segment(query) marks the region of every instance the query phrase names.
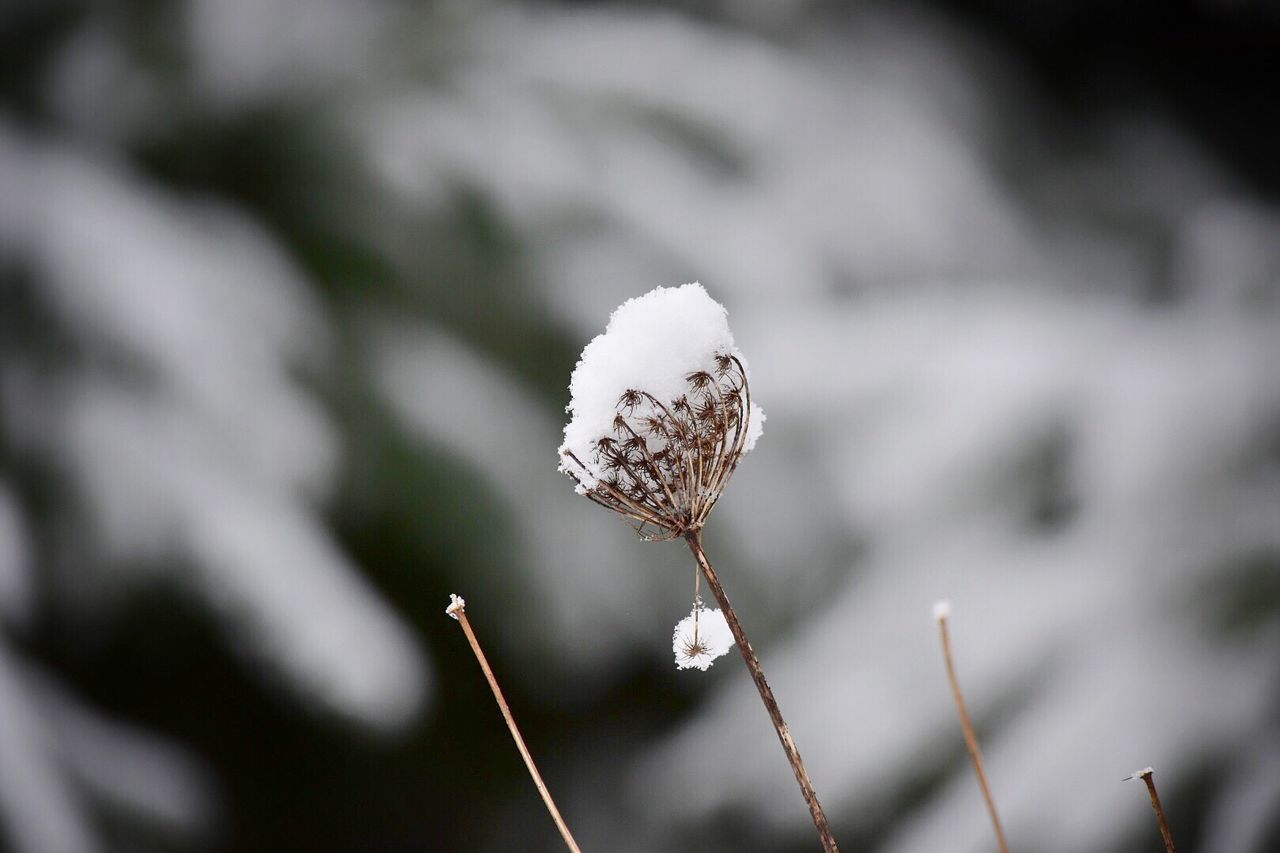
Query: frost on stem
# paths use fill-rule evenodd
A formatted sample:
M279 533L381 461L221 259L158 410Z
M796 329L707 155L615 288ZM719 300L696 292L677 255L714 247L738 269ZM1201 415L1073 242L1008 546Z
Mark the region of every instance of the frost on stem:
M741 460L761 434L765 414L751 401L747 366L729 331L725 309L708 296L699 283L673 288L660 287L617 308L606 329L585 348L571 379L570 419L559 452L561 470L575 480L577 492L632 521L642 539L669 540L701 528Z
M689 615L676 624L673 634L673 650L677 669L696 668L705 672L716 659L727 653L735 645L732 633L722 612L716 609L705 609L698 600Z

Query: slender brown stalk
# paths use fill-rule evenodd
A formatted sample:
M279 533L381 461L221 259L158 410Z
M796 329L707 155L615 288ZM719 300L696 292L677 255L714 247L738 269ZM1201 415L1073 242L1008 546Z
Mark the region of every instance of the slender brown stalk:
M694 528L687 531L684 536L722 611L773 724L801 790L826 853L838 853L838 849L823 811L792 736L749 640L702 546L700 528Z
M1145 782L1165 847L1167 853L1176 853L1174 842L1161 805L1153 777L1154 772L1151 766L1127 778L1129 779L1141 778Z
M509 707L467 618L464 599L453 595L453 601L446 612L459 622L487 680L520 754L546 806L570 851L577 853L581 851L562 817L537 769L530 753L519 731Z
M939 625L942 647L948 678L962 728L964 737L981 789L1001 853L1008 853L1008 847L986 774L981 749L956 676L950 642L948 622L949 605L941 602L935 609L935 618Z

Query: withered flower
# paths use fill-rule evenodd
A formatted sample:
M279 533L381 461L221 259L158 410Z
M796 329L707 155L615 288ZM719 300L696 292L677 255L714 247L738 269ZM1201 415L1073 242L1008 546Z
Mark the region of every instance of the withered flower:
M673 631L672 647L677 669L694 668L705 671L721 656L727 653L735 643L729 626L721 611L705 608L700 598L695 600L689 615L677 623Z
M571 379L570 419L560 451L560 470L574 479L578 493L632 521L640 536L651 541L684 538L696 561L694 603L691 615L677 624L672 641L678 667L704 668L728 647L722 623L743 657L789 761L826 853L839 852L806 770L757 657L702 544L702 528L740 462L762 432L764 414L751 400L747 366L729 331L725 310L696 283L674 288L660 288L623 304L614 312L606 330L586 347ZM705 578L721 610L703 610L698 590L699 577Z
M732 367L714 380L706 371L688 375L688 396L665 402L649 393L630 388L622 396L609 434L597 438L590 452L590 466L571 449L562 449L563 469L579 484L579 490L593 501L633 521L640 536L648 540L671 540L703 525L745 453L751 401L745 370L737 356L730 356ZM598 478L596 471L607 471L613 476Z
M560 450L561 470L574 479L580 494L632 521L642 539L671 540L701 529L741 460L760 434L764 413L752 403L746 365L729 332L725 311L696 283L677 288L661 288L624 304L615 312L604 335L597 337L585 350L571 381L573 398L568 409L573 415Z

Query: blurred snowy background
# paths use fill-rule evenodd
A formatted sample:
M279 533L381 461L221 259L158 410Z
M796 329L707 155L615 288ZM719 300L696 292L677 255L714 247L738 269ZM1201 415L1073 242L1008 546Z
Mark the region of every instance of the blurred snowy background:
M1280 159L1280 17L1264 3L831 3L748 0L627 4L282 0L7 0L0 8L0 838L15 853L200 850L552 851L559 846L456 625L442 614L450 592L462 593L560 805L588 851L800 851L816 848L806 811L742 664L730 657L708 673L675 671L670 626L688 611L692 563L682 547L643 544L555 473L566 385L577 354L619 302L656 286L700 279L727 308L769 425L712 519L707 545L756 643L844 850L977 852L993 847L946 688L930 604L950 597L959 670L985 741L994 789L1015 849L1048 852L1160 849L1144 791L1121 777L1153 764L1180 844L1207 853L1280 850Z

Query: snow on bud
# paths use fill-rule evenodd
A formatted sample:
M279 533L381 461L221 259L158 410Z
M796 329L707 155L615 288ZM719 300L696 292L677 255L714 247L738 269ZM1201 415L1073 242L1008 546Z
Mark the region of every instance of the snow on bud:
M689 615L676 624L673 634L673 651L677 669L696 668L705 671L711 666L714 660L727 653L734 644L732 633L722 612L716 609L706 609L698 602Z
M952 610L952 603L948 600L941 600L934 603L933 608L933 620L940 622L946 620L951 616Z

